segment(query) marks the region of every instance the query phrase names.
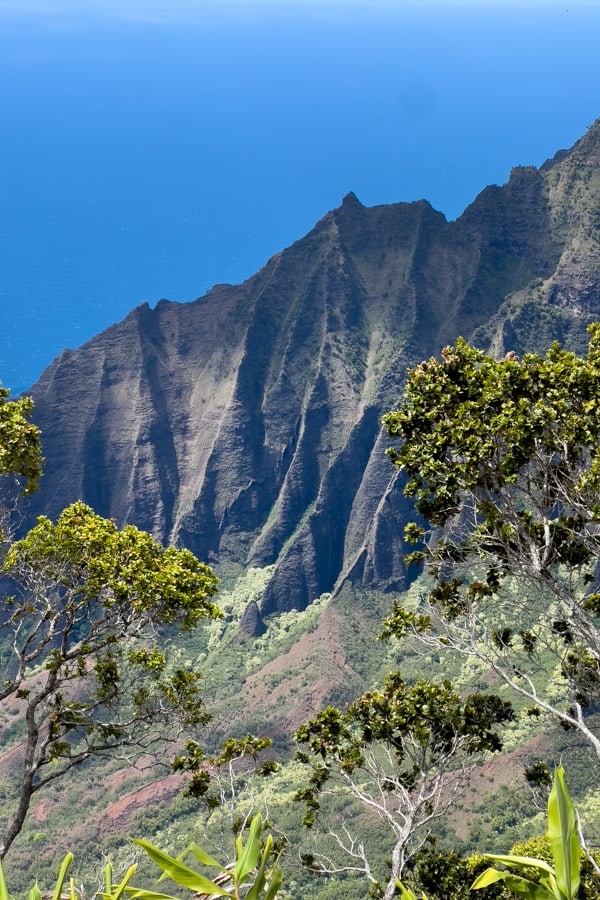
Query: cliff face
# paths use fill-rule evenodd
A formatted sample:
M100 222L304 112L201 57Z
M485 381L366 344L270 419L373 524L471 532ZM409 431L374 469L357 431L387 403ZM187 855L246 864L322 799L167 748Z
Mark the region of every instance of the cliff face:
M380 428L380 416L398 402L406 368L433 353L460 334L496 352L540 348L556 337L581 347L587 322L600 317L600 127L597 123L573 149L540 168L516 168L506 186L486 188L456 222L449 223L425 201L366 208L351 193L305 237L271 259L261 271L239 286L219 285L193 303L160 302L152 311L146 304L75 352L65 351L45 372L31 392L36 401L35 419L42 429L47 471L29 512L55 516L68 503L81 497L103 515L137 524L163 541L186 545L201 558L221 568L276 565L259 613L301 608L345 579L396 591L405 585L401 536L408 509L384 451L387 441Z

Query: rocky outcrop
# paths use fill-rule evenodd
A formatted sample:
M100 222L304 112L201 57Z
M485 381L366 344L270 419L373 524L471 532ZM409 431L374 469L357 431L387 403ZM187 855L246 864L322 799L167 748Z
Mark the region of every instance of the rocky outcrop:
M216 567L275 565L259 615L303 607L348 579L394 591L405 586L401 534L408 512L399 481L386 460L379 418L399 400L406 367L433 353L460 334L498 352L538 348L557 336L581 344L587 322L600 315L599 185L597 175L600 126L596 125L573 149L540 168L516 168L506 186L486 188L456 222L448 222L425 201L365 208L352 193L305 237L272 258L260 272L239 286L219 285L193 303L160 302L153 310L144 305L79 349L61 354L32 389L46 457L46 475L29 512L55 516L68 503L81 497L101 514L137 524L163 541L184 545Z
M257 602L251 599L247 604L241 617L239 627L240 631L247 636L254 638L262 636L266 630L266 626L260 612Z

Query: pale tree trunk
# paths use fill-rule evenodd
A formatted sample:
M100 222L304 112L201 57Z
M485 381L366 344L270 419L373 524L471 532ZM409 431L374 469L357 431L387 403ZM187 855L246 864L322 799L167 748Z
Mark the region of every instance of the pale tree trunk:
M25 758L23 766L23 775L21 783L18 807L8 825L0 847L0 859L4 859L8 850L20 832L22 828L27 815L35 788L33 782L34 775L36 770L35 759L35 753L39 738L39 731L35 716L35 706L30 705L27 710L26 717L27 732Z
M405 863L405 848L411 833L413 823L406 824L402 830L402 834L397 841L393 849L392 854L391 876L386 887L384 895L384 900L391 900L396 894L396 880L400 880L401 878Z

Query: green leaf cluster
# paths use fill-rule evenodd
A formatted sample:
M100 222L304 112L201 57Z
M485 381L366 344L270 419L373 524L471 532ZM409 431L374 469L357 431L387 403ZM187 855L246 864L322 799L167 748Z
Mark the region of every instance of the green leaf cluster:
M442 525L460 508L464 491L480 492L481 496L494 495L520 479L523 467L531 467L532 487L548 501L557 500L560 482L567 475L574 477L574 485L590 499L595 499L600 485L600 327L591 326L591 342L585 360L553 343L546 356L527 354L521 363L511 354L498 362L460 339L442 352L441 361L433 358L410 370L401 407L383 417L389 435L401 439L401 446L387 451L394 464L406 471L410 479L405 492L416 499L417 510L432 524ZM556 534L564 538L567 522L558 521ZM561 539L556 553L567 552ZM597 501L591 505L598 513Z
M582 358L554 343L545 354L526 354L520 361L513 352L497 361L460 338L453 345L409 371L401 406L384 417L384 426L400 443L387 451L395 466L407 474L406 492L423 520L407 525L404 539L416 549L406 559L424 566L434 581L416 612L409 612L397 603L384 624L384 636L421 635L426 643L479 653L517 691L541 703L567 727L578 727L600 754L600 743L585 718L596 702L600 688L600 386L600 324L590 325L588 353ZM556 668L567 689L560 703L542 695L533 683L545 666L548 681ZM535 608L514 596L515 586L524 595L535 595Z
M272 836L268 834L263 838L264 827L261 816L257 814L251 819L246 841L241 833L235 839L235 858L232 866L222 864L193 842L176 859L143 840L134 841L162 871L161 879L168 878L175 883L192 891L198 900L202 897L225 897L234 900L274 900L283 880L283 874L278 864L278 854L275 850ZM127 886L126 893L136 900L178 900L170 895L151 889ZM211 881L207 876L185 864L183 860L190 855L204 867L216 869L222 874ZM118 900L115 894L105 895L105 900Z
M67 853L62 861L53 891L51 895L52 900L60 900L65 896L63 892L68 872L73 861L73 854ZM0 862L0 900L11 900L11 895L8 889L3 869ZM42 900L43 895L36 881L32 888L28 891L27 900ZM69 900L78 900L79 894L75 887L72 877L69 881L69 890L68 894Z
M296 799L306 805L305 824L311 826L320 807L319 797L328 781L339 771L348 775L364 767L367 750L380 745L390 751L394 761L389 780L389 791L412 791L418 778L450 757L468 757L480 752L500 750L502 744L497 728L513 720L514 714L511 704L492 694L474 693L463 699L448 680L438 684L421 679L409 686L405 683L398 671L388 674L381 690L367 692L348 706L345 712L329 706L301 726L295 734L296 742L310 752L299 750L296 758L307 764L314 762L309 784L297 793Z
M227 792L221 780L222 773L228 772L230 793L235 790L231 780L235 781L237 775L246 780L250 774L262 777L271 775L278 771L278 766L273 759L264 758L265 752L273 745L270 738L248 734L241 738L229 738L225 740L220 753L207 757L202 747L195 740L186 740L182 753L175 757L172 763L173 771L191 773L191 779L185 789L185 796L202 798L210 810L224 803ZM214 784L215 791L208 793Z
M2 572L29 585L33 583L34 574L47 590L53 589L59 598L68 598L70 609L77 605L99 602L105 609L114 608L116 616L130 614L150 617L155 624L177 624L184 629L192 628L203 618L220 616L217 607L206 599L216 594L218 580L210 568L196 559L189 550L163 547L148 534L130 525L119 531L114 521L105 519L81 502L76 502L62 512L55 524L45 516L39 517L38 523L24 538L13 543L5 555Z
M33 407L33 400L27 396L13 401L9 400L10 391L0 385L0 476L10 475L25 479L23 494L36 490L42 473L43 459L42 455L39 429L30 420Z
M548 833L554 866L541 859L512 855L485 855L490 859L503 864L506 869L489 868L474 881L472 889L477 890L501 881L516 895L531 900L573 900L577 897L580 885L581 859L581 846L578 835L576 813L566 785L562 766L557 766L548 803ZM520 872L531 870L538 876L536 880L521 874L515 874L514 870Z

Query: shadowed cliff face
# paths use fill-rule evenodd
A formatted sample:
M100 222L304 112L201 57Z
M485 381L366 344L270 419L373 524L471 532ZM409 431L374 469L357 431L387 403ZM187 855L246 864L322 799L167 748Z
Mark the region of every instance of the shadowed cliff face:
M600 315L598 132L597 125L570 152L541 168L516 168L506 186L486 188L457 222L449 223L425 202L364 208L351 193L304 238L271 259L257 275L238 286L220 285L192 304L161 301L153 311L144 305L75 352L66 352L49 367L32 390L44 442L47 475L30 511L55 517L66 504L80 497L105 516L137 524L163 541L186 545L200 557L217 566L277 566L262 603L261 614L302 607L346 578L384 589L402 589L404 581L401 534L408 511L399 482L385 457L380 416L397 403L407 367L434 353L461 334L497 351L534 349L566 334L580 346L586 323Z

